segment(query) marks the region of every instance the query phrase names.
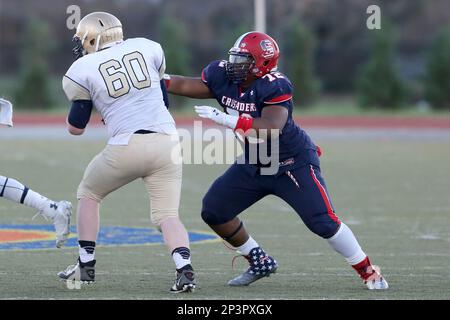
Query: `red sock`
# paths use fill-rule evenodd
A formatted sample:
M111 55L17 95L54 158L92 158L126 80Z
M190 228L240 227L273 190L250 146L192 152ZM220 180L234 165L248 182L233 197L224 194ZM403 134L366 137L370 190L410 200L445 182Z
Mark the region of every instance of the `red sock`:
M355 265L352 265L352 269L353 267L362 279L366 279L372 274L367 272L367 268L371 265L371 263L368 257L366 255L366 258L362 261L359 263Z

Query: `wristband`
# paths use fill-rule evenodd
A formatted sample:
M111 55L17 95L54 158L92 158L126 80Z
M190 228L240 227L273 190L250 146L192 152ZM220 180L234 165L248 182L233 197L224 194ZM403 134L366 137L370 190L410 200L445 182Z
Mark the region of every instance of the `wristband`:
M321 157L322 153L322 151L321 147L317 145L316 148L317 146L316 150L319 157Z
M167 89L169 88L170 84L171 78L169 74L164 74L163 77L164 82Z
M238 130L242 130L244 134L247 134L247 131L253 128L253 118L250 117L240 116L238 119L236 126L234 130L236 131Z

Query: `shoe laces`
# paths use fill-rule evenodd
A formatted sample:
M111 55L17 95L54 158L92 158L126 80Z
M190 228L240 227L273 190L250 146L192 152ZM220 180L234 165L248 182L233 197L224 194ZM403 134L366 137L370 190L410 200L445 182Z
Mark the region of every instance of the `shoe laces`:
M70 265L64 270L64 273L67 273L77 267L79 264L77 263L78 264Z
M56 218L59 213L57 207L53 208L55 210L55 214L53 217L49 217L45 214L45 210L48 208L46 206L45 208L38 210L34 216L32 217L32 221L35 220L36 217L41 216L47 221L51 221L53 222ZM59 204L55 202L54 202L50 204L50 208L52 209L52 204Z
M246 259L249 263L250 264L251 262L249 257L241 254L236 254L232 259L231 266L233 271L235 269L234 266L236 259L242 257ZM227 242L223 241L223 245L228 249L236 253L237 250L238 249L228 244Z
M382 278L379 267L375 265L370 265L367 269L364 275L361 275L361 277L364 281L365 283L371 281L381 280Z
M232 260L232 268L234 271L234 264L237 258L243 257L244 258L247 260L251 268L251 260L249 256L244 255L240 254L241 255L235 255Z
M42 210L40 210L36 212L34 216L33 216L31 220L34 221L38 216L42 216L46 221L50 221L51 219L49 217L45 216L44 211Z

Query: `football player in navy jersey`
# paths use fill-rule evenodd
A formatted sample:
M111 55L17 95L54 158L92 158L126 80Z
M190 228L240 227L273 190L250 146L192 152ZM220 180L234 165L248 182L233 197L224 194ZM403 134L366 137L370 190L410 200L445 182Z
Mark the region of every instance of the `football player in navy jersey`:
M249 261L249 267L245 272L227 283L232 286L245 286L257 280L276 272L278 265L276 260L265 253L261 246L250 236L238 215L253 204L266 196L271 194L280 197L292 207L310 230L327 241L335 251L343 255L346 260L357 272L369 289L388 289L388 284L381 274L379 267L372 265L351 230L337 217L320 170L320 149L313 142L306 132L295 123L292 117L292 84L285 75L276 71L279 55L279 49L276 41L266 34L258 32L248 32L239 37L229 52L229 61L213 61L203 70L201 78L166 75L166 84L169 93L195 98L215 98L223 108L225 113L209 106L194 106L200 117L210 119L243 135L245 142L244 159L233 164L225 173L214 182L203 199L202 218L219 236L232 245ZM271 145L270 164L257 154L256 161L252 161L250 140L259 138L260 145L277 143L275 153ZM269 166L273 166L275 161L276 169L269 174L263 172Z

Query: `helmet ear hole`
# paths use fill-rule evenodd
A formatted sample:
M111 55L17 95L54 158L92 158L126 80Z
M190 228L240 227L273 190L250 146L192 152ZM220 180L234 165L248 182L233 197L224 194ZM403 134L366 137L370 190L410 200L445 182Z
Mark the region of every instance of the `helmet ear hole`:
M270 62L269 60L266 60L263 62L263 66L267 66Z
M95 42L95 39L93 39L90 41L90 45L93 46L94 46Z

